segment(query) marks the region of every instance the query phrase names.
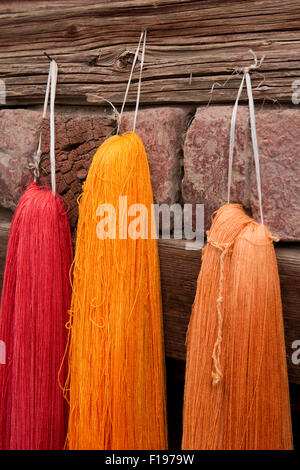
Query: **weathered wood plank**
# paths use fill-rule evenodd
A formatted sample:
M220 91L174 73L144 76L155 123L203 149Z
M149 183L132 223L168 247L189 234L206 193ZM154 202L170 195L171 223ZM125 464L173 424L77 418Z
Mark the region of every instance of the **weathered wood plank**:
M213 82L226 82L235 67L247 64L252 60L248 52L251 47L259 56L266 55L260 71L263 75L254 74L254 87L264 80L259 90L253 91L256 99L268 98L291 103L292 84L295 79L300 77L300 3L295 0L271 0L242 2L238 1L158 0L99 1L33 1L0 3L0 79L5 80L7 91L7 105L26 105L42 103L49 64L43 53L44 49L59 63L59 76L57 94L57 104L103 104L101 96L117 105L122 102L133 54L142 28L148 27L148 36L141 101L142 104L179 103L208 103ZM236 95L239 80L233 76L224 87L214 87L213 102L232 102ZM128 97L128 104L134 104L138 71L133 78L134 83Z
M185 346L186 333L196 289L197 280L201 264L201 251L188 251L184 249L185 241L160 240L159 246L161 269L162 291L164 318L166 356L176 359L185 360L186 351ZM284 318L289 381L300 384L300 366L294 365L290 359L294 351L291 346L294 340L300 339L300 250L299 246L282 246L276 247L276 253L280 278Z

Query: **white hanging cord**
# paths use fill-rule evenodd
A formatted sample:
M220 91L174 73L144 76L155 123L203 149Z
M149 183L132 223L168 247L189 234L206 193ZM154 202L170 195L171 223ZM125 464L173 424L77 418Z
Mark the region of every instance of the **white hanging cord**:
M243 72L242 79L234 106L231 119L230 136L229 155L228 178L228 204L230 201L230 196L232 177L233 154L234 150L235 136L236 119L238 104L241 95L245 80L246 80L250 118L251 136L254 156L256 175L258 196L259 202L261 224L264 224L262 204L262 197L261 184L260 169L259 154L256 130L254 105L251 81L249 71L258 68L262 63L265 57L262 57L259 63L254 52L250 50L249 52L254 56L254 64L239 70Z
M55 167L55 137L54 114L54 107L56 88L58 68L56 62L53 60L51 60L49 70L47 83L44 101L43 112L42 118L45 119L46 116L49 98L50 93L50 156L51 178L51 182L52 192L54 196L56 192ZM41 154L41 147L42 133L40 131L37 151L33 158L34 162L30 167L34 172L34 181L36 181L39 176L39 169Z
M251 82L250 75L247 71L246 76L246 81L248 97L249 105L250 117L251 133L254 156L256 173L257 187L259 203L261 223L264 224L262 204L261 178L260 173L260 169L259 152L257 138L255 118L255 114L253 96Z
M119 117L118 127L117 130L117 134L119 134L120 127L123 113L127 98L132 78L135 66L143 37L144 37L143 50L141 61L140 77L139 80L138 99L139 99L141 75L141 71L143 66L145 49L145 44L146 30L142 31L140 37L138 45L135 54L132 65L125 93ZM134 120L134 129L135 127L137 108L136 109Z
M230 201L231 184L232 178L232 174L233 156L235 140L235 132L236 120L238 104L242 91L244 84L245 77L244 74L240 85L235 103L233 108L231 120L230 135L229 157L228 176L228 204Z
M51 182L52 192L55 197L56 191L55 165L55 132L54 109L54 105L55 101L56 89L57 78L58 68L56 63L53 59L50 65L51 77L51 81L50 104L50 155L51 177Z
M33 170L34 174L34 181L36 182L39 177L39 169L41 154L41 142L42 134L41 130L39 136L38 147L36 153L33 158L34 162L33 164L28 167ZM49 67L49 71L48 76L46 90L45 94L42 118L45 119L47 110L47 106L49 98L50 85L51 75L51 67Z
M143 67L145 54L146 40L147 32L145 29L144 34L144 38L143 43L141 60L138 87L135 112L134 116L133 131L134 132L135 132L136 124L136 122L138 111L140 99L141 86L142 76Z
M119 117L119 121L118 125L117 134L119 133L120 126L124 109L126 102L133 74L133 73L138 55L140 47L141 42L144 34L144 31L142 31L137 48L135 54L132 65L131 69L130 74L125 92L125 93L121 109Z

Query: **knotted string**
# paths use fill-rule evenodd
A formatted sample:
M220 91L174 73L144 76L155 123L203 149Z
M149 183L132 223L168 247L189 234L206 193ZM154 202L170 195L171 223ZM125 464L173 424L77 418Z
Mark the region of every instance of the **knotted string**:
M139 105L141 87L142 73L144 61L146 42L147 30L143 30L140 37L133 61L130 74L126 88L124 98L120 112L118 125L117 132L118 135L124 110L132 78L140 47L143 39L143 41L140 69L138 87L137 94L136 105L134 117L133 128L133 132L135 132L136 122Z
M53 60L51 60L49 70L47 83L44 101L43 112L42 118L45 119L46 116L49 98L50 93L50 156L51 178L51 186L53 195L55 196L56 190L55 167L55 135L54 112L54 108L56 89L57 78L58 70L57 63ZM30 165L30 169L33 169L34 181L38 179L40 175L39 170L41 155L41 151L42 131L40 131L37 151L33 158L33 164Z

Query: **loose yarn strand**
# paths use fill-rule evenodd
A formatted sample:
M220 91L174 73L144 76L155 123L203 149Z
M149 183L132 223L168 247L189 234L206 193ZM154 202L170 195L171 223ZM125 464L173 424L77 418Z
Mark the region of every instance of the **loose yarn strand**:
M217 309L218 323L217 338L213 350L212 357L214 364L214 368L216 368L212 372L213 385L216 385L221 379L223 375L221 368L220 362L222 335L223 317L222 313L223 293L224 269L224 259L230 247L230 244L221 245L214 241L208 237L206 242L209 243L214 247L221 251L220 260L220 265L219 288L217 300Z

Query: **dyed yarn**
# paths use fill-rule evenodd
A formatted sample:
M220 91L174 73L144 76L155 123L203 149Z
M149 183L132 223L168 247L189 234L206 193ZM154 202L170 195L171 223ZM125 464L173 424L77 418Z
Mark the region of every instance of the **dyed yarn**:
M197 290L188 332L185 392L184 398L183 449L233 450L292 449L292 438L289 397L279 280L275 254L271 236L266 227L247 216L239 204L226 204L217 211L208 235L208 242L203 251L202 265L198 280Z
M67 445L69 449L167 449L164 352L159 267L157 241L150 238L130 238L126 228L126 213L119 214L119 196L126 196L128 207L134 204L144 204L150 217L153 200L147 157L141 140L134 132L120 136L114 136L105 141L95 154L84 186L79 208L79 217L74 268L74 278L71 313L70 376L69 388L70 411ZM116 210L116 238L99 239L96 232L100 219L98 208L101 204L111 204ZM145 230L144 234L150 237L150 219L147 227L146 219L142 216L141 223ZM128 223L132 219L129 214Z
M185 394L184 395L183 449L234 450L287 450L292 448L292 436L285 348L279 280L272 236L263 224L263 212L259 154L250 71L259 67L264 59L259 62L254 52L250 50L254 60L253 64L243 69L243 75L233 109L230 130L228 180L228 202L217 211L207 238L207 245L203 251L203 256L188 334ZM230 196L237 107L245 82L247 87L251 133L261 225L247 216L239 204L230 204Z
M63 449L66 429L66 416L65 403L58 382L58 375L66 343L66 332L65 325L71 297L71 289L69 279L69 272L72 259L72 249L68 217L62 200L58 195L54 197L51 190L42 188L35 183L31 183L22 195L12 221L9 238L0 313L0 337L6 344L6 364L0 366L0 449L22 450ZM65 371L61 369L62 381Z

